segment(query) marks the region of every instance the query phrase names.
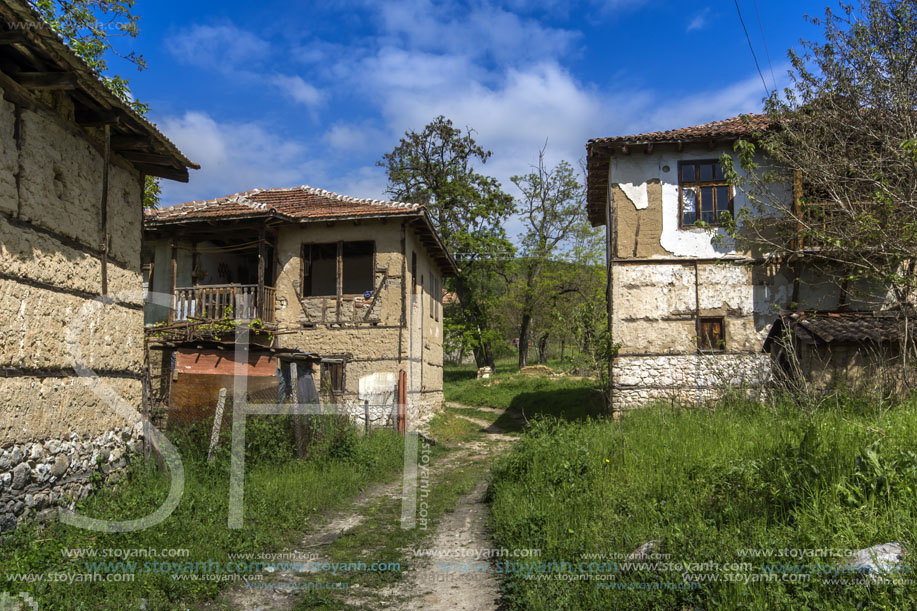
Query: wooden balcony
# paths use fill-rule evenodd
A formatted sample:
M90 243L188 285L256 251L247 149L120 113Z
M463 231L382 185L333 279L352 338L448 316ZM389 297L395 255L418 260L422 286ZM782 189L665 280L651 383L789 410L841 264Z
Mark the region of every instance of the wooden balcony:
M173 297L173 307L172 320L177 322L197 319L210 320L218 320L226 317L249 321L259 319L266 324L274 323L275 303L275 287L264 286L259 296L259 285L226 284L228 285L211 285L177 288Z

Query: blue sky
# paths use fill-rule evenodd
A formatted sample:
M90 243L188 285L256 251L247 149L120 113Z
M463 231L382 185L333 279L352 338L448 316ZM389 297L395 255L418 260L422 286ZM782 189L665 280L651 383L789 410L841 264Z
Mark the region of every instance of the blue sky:
M410 0L390 2L283 2L276 0L207 2L147 0L138 4L142 30L139 39L117 43L144 54L150 69L138 73L115 60L110 67L130 77L135 95L152 106L151 119L201 167L186 185L163 180L163 205L215 197L243 190L306 184L360 197L384 198L385 175L374 163L394 146L407 129L419 130L439 113L476 130L477 140L495 153L482 170L499 178L508 192L517 194L508 177L527 171L546 142L549 163L564 159L577 163L589 138L685 126L759 110L764 92L732 0L693 2L681 0L551 0L459 3ZM760 26L752 0L739 0L767 85L786 85L787 49L820 33L803 19L803 14L821 14L827 1L757 0Z

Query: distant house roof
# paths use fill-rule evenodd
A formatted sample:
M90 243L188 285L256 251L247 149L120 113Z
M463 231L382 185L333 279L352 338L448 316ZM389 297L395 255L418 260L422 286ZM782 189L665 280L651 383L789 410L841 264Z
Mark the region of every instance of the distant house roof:
M7 97L26 107L49 107L30 94L35 91L58 90L68 92L74 108L73 122L87 130L107 124L111 126L111 150L121 156L141 172L147 175L188 182L188 168L199 169L197 165L184 156L178 148L150 122L139 114L111 90L85 61L68 47L63 40L28 2L23 0L0 0L0 32L3 38L0 47L0 57L3 61L0 84Z
M419 204L351 197L307 186L289 188L256 189L210 200L189 202L169 207L144 210L146 229L154 229L226 221L265 219L291 223L368 219L375 218L406 218L421 240L448 277L459 274L458 266L448 252L431 222L423 205Z
M904 320L897 312L875 311L874 312L814 313L800 312L781 316L773 325L764 344L764 351L769 351L773 343L781 339L785 331L789 331L797 340L807 344L856 343L887 343L899 341L904 333Z
M748 137L766 130L770 125L769 116L760 114L746 114L719 121L676 129L613 137L595 138L587 141L587 199L588 215L594 227L605 223L605 208L607 195L610 158L616 151L627 155L640 146L642 153L650 153L655 145L680 145L694 143L707 143L711 145L725 141L730 142L740 138Z

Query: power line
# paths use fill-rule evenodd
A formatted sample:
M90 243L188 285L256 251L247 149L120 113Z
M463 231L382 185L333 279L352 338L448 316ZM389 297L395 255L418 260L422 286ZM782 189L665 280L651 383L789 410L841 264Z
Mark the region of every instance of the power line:
M771 94L765 80L755 53L746 27L744 22L738 2L738 0L734 0L735 6L750 49L758 72L767 95Z
M776 81L770 56L768 47L766 43L766 39L760 14L757 3L757 0L753 0L753 2L760 30L762 36L762 40L765 50L775 91L777 88Z

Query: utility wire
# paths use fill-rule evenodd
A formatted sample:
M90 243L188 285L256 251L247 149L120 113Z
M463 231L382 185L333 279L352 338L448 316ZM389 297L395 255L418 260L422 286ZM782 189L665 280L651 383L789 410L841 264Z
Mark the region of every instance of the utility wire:
M776 91L777 86L769 51L766 41L765 33L757 3L757 0L753 0L753 2L760 30L762 36L762 40L766 54L774 88Z
M738 0L734 0L735 6L750 49L758 72L767 95L771 94L764 78L749 35L743 19L739 5Z

